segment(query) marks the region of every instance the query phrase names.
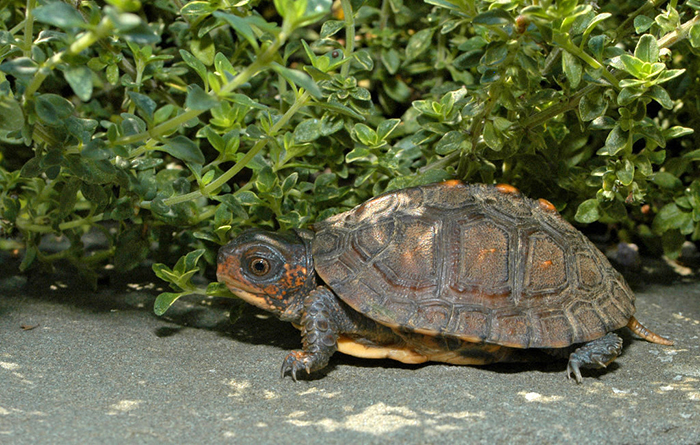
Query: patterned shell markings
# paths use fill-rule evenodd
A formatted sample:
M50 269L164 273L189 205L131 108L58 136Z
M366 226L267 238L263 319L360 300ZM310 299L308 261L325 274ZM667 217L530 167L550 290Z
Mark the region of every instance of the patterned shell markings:
M474 342L485 342L520 348L534 347L555 348L592 340L625 325L634 312L634 294L597 248L558 214L548 202L528 199L509 186L466 185L456 181L406 189L381 195L355 208L314 225L316 236L312 248L316 271L337 295L356 310L381 323L426 334L452 336Z

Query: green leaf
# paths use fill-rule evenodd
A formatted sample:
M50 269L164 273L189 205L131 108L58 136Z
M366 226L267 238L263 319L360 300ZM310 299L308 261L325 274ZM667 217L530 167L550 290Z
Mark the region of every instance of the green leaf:
M92 95L93 90L92 71L86 66L79 66L66 70L64 73L64 77L75 93L83 102L89 101Z
M149 97L145 95L131 91L127 92L137 109L141 111L147 120L153 120L154 113L157 106L156 102Z
M579 111L581 118L584 122L592 121L597 118L604 115L608 106L608 102L599 91L595 91L584 96L579 103Z
M186 50L180 49L179 52L181 56L187 65L191 67L200 77L205 83L207 86L207 69L205 65L193 55Z
M159 316L162 316L175 302L178 299L187 293L180 293L164 292L159 294L155 301L154 306L154 313ZM154 263L154 270L156 265Z
M639 34L645 32L655 23L653 19L643 15L639 15L634 18L634 25L636 33Z
M125 40L140 45L147 45L161 42L159 37L138 15L126 12L121 13L111 6L107 6L103 8L104 13L110 18L114 25L116 32Z
M629 141L629 133L623 130L618 123L608 135L606 139L605 146L597 153L603 155L613 156L621 151L626 148Z
M308 91L314 98L321 99L323 95L320 89L310 76L301 71L287 68L277 63L272 63L271 66L274 70L289 82Z
M215 44L210 36L206 35L199 39L194 39L189 42L189 47L193 55L199 60L207 66L213 66L216 53Z
M682 210L673 202L667 204L659 210L652 223L652 230L657 233L663 233L672 229L681 229L686 228L689 224L692 225L691 213Z
M58 215L59 219L64 219L73 212L77 199L77 193L81 184L81 180L74 178L63 185L59 198Z
M691 128L679 126L674 126L667 129L662 132L663 137L667 140L683 137L691 134L695 131Z
M581 64L577 57L573 55L566 51L562 51L562 67L567 78L569 82L571 88L576 88L579 84L582 77L583 69Z
M586 26L586 28L583 33L587 37L594 29L598 24L612 16L612 14L608 13L602 13L600 14L595 16Z
M595 199L590 199L581 203L578 208L574 218L577 222L584 223L591 223L596 221L601 217L599 202Z
M496 151L500 151L503 147L504 141L499 131L495 127L492 121L487 121L484 126L483 135L484 141L492 150Z
M20 57L0 64L0 71L18 77L24 77L33 76L36 72L38 68L38 63L27 57Z
M651 97L663 107L666 109L672 109L674 104L668 92L662 87L658 85L654 85L649 89L648 93L650 97Z
M379 140L384 140L400 125L401 121L400 119L388 119L381 122L377 128L377 135Z
M114 265L117 270L122 271L128 271L133 269L139 265L147 256L149 252L149 242L141 235L141 231L137 226L124 231L118 235L116 242L116 247L114 259Z
M189 21L195 21L209 15L217 9L210 2L206 1L193 1L188 3L181 8L180 14Z
M44 167L42 164L42 157L37 156L30 159L23 165L20 171L20 176L27 178L34 178L40 175L44 171Z
M367 146L373 146L377 144L378 140L377 133L371 128L364 124L359 123L354 125L353 131L358 141Z
M188 272L195 270L199 270L196 265L200 258L207 251L204 249L198 249L188 253L183 257L181 257L182 263L184 268L181 273ZM178 268L176 264L175 271L178 272ZM180 261L177 262L180 264Z
M223 204L230 210L231 210L234 216L244 220L248 219L248 215L244 208L241 205L235 195L229 194L219 195L215 199L219 201Z
M657 172L650 176L649 177L650 181L662 188L669 189L669 190L674 189L681 188L682 184L681 180L672 174L667 172Z
M653 36L649 34L644 34L639 40L637 44L635 49L634 56L644 62L653 63L657 62L659 58L659 49L657 41Z
M368 162L372 164L376 164L376 156L373 155L369 149L362 147L356 147L351 151L347 154L345 158L347 163L350 163L358 161L363 161Z
M514 19L508 12L503 9L495 8L482 13L474 17L472 21L473 23L478 25L495 26L503 26L514 23Z
M636 57L631 56L627 54L622 54L617 59L621 63L613 65L617 68L621 68L636 78L643 79L645 74L644 67L644 62ZM613 58L611 64L615 63Z
M236 298L236 296L228 289L224 283L216 282L210 282L207 286L205 293L210 296L218 297L231 298Z
M262 193L266 193L270 192L278 181L277 175L275 174L270 166L264 166L258 173L255 183L257 189Z
M692 48L696 48L700 47L700 24L696 24L691 27L691 28L689 32L689 38Z
M622 185L627 186L631 185L634 179L634 175L635 169L633 163L626 159L625 159L622 166L623 168L616 171L616 175Z
M332 36L336 34L337 32L345 27L345 22L338 20L328 20L322 24L320 35L321 39L324 39Z
M160 149L168 153L174 157L187 162L200 165L204 164L205 160L204 156L201 150L193 141L182 135L180 135L168 140Z
M444 155L460 149L462 145L465 141L464 135L459 131L450 131L441 138L436 145L435 150L437 154Z
M307 119L298 124L294 130L294 143L306 143L311 142L317 139L321 136L321 128L322 122L318 119Z
M0 94L0 131L14 131L22 129L25 121L23 111L21 105L13 98L9 96Z
M392 48L382 48L381 55L381 59L382 63L391 75L395 74L398 70L401 62L399 53L396 49Z
M617 104L620 106L625 106L630 104L644 94L645 90L643 87L624 87L618 95L617 100Z
M57 1L44 6L39 7L33 10L33 15L36 20L62 29L77 27L84 27L86 24L81 14L74 8L68 4L61 1Z
M208 94L200 87L196 84L192 84L187 86L187 93L186 104L187 108L194 110L199 110L204 111L219 105L217 98Z
M374 68L374 62L371 56L367 50L361 50L354 53L353 52L353 56L356 60L365 70L370 71Z
M257 50L259 47L256 37L247 19L231 14L217 11L213 13L214 16L223 20L231 26L236 32L238 34L251 44L251 46Z
M60 124L73 113L74 107L71 102L59 95L49 93L45 93L36 97L35 108L37 115L42 121L50 125L56 125Z
M410 37L405 51L407 61L413 60L419 56L430 47L434 30L433 28L427 28L419 31Z

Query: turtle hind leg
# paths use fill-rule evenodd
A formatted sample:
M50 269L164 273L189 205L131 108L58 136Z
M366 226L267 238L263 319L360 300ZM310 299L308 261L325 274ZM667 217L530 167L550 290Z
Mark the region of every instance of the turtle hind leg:
M631 317L627 325L628 329L637 335L650 342L658 344L670 346L675 344L673 341L665 338L649 330L640 323L636 319L635 317Z
M582 383L582 378L580 368L604 368L616 358L618 357L622 350L622 339L614 333L608 333L605 336L587 343L570 354L567 369L567 376L570 380L572 373L578 383Z

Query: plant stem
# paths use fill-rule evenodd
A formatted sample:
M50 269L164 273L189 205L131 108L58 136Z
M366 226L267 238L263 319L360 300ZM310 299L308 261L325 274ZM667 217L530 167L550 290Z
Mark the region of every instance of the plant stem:
M31 52L33 37L33 10L36 5L36 0L27 0L27 4L24 25L24 46L23 51L25 57L31 57Z
M687 38L689 30L696 24L700 22L700 15L684 23L677 29L665 35L658 40L658 46L661 48L667 48L671 46L680 40Z
M350 57L354 50L355 31L354 16L352 5L350 0L341 0L341 6L343 11L345 24L346 43L345 48L345 57ZM345 63L341 68L340 74L344 78L349 75L350 63Z
M84 225L90 225L93 223L103 220L105 214L100 214L85 218L81 218L59 224L58 228L61 231L77 228ZM38 233L50 233L54 231L54 227L49 225L29 224L23 224L21 219L17 218L17 225L20 229Z

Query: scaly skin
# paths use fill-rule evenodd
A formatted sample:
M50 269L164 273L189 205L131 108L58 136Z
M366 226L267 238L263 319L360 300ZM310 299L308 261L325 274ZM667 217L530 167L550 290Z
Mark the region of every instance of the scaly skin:
M301 322L301 329L303 345L303 350L290 352L284 360L281 369L282 378L289 372L295 381L297 380L297 372L304 369L309 374L314 371L325 367L333 353L337 351L337 342L339 331L337 318L341 313L337 299L326 287L320 286L308 294L304 300Z
M604 368L616 358L622 352L622 339L614 333L608 333L605 336L590 342L575 350L569 357L569 361L567 367L567 376L570 380L572 372L578 384L582 383L582 376L579 368Z

